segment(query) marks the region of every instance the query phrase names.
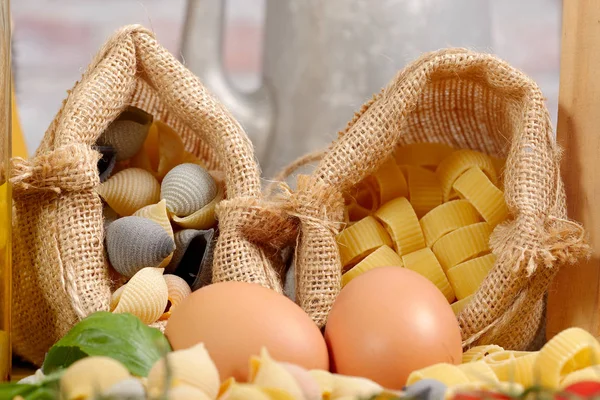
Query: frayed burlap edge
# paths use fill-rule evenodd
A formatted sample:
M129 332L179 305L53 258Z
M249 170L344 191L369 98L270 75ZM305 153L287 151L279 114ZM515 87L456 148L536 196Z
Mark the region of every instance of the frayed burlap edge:
M109 309L111 283L108 266L104 256L102 203L95 190L99 182L96 166L99 154L91 148L99 136L127 105L134 104L172 125L181 133L188 150L201 157L211 167L218 167L224 172L228 198L220 204L217 211L220 233L214 253L213 276L215 281L237 280L257 283L281 292L280 265L274 262L273 247L247 237L246 226L254 224L258 209L271 209L261 204L259 172L250 142L241 127L230 114L203 86L198 79L157 43L152 33L140 26L129 26L118 31L105 45L73 88L47 131L34 157L29 160L13 159L11 172L15 198L13 290L13 340L16 353L39 366L42 362L46 351L80 319L96 311ZM280 228L292 220L274 209L269 215L279 216Z
M376 170L398 145L416 141L439 141L429 136L425 124L414 114L421 97L430 85L451 83L450 90L465 85L464 101L468 103L470 93L481 89L504 96L512 121L504 180L506 200L513 218L496 228L490 242L493 253L497 255L496 264L468 305L458 316L465 348L477 344L494 343L513 349L526 349L532 345L543 317L544 297L550 283L560 267L590 254L581 225L566 219L565 197L559 170L560 150L554 140L543 96L535 83L519 71L492 55L473 52L465 49L449 49L426 54L399 73L388 86L363 105L323 156L317 168L310 177L298 176L298 189L286 196L290 213L300 221L296 252L297 301L319 326L323 326L340 287L341 266L335 236L341 225L343 204L340 200L342 193ZM465 139L459 129L451 144L494 153L503 149L489 138L476 137ZM322 157L310 155L297 161L278 178L284 177L307 160L313 161ZM405 132L409 124L419 125L421 133L410 136ZM443 101L444 91L438 90L435 101ZM466 105L467 112L478 112Z

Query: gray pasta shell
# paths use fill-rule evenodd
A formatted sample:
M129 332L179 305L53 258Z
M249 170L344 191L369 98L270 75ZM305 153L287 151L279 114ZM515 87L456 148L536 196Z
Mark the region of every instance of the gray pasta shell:
M206 277L210 275L212 260L212 255L215 242L215 229L203 230L185 229L174 233L176 249L170 264L166 267L166 272L174 274L184 279L194 291L205 284Z
M142 148L148 134L151 125L153 121L153 116L142 110L134 107L128 107L117 119L110 124L97 141L98 145L110 145L116 150L116 161L122 161L131 158Z
M106 203L103 207L104 228L105 232L107 230L108 226L119 218L118 214L109 206Z
M114 168L116 164L117 158L116 150L111 146L96 146L95 149L100 152L102 156L98 163L98 169L100 181L102 183L106 181L111 175Z
M113 385L103 392L103 398L125 399L130 400L146 400L146 391L140 379L132 377L118 382Z
M161 186L161 199L165 199L167 203L167 207L170 212L180 217L184 217L189 215L202 208L213 200L217 194L218 190L217 184L211 175L202 167L196 164L189 163L185 163L177 166L170 170L163 179Z
M127 277L131 277L140 270L147 267L158 267L175 249L175 242L160 224L146 218L134 216L118 218L107 227L106 236L106 248L110 263L116 271Z

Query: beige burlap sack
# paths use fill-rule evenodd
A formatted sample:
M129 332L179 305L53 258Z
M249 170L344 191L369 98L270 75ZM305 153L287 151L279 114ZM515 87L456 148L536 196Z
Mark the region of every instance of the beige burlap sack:
M340 288L341 266L335 235L342 227L344 202L341 194L375 171L397 146L415 142L443 142L458 148L470 148L507 159L504 181L506 201L511 212L510 220L496 228L491 239L491 247L498 261L468 306L458 316L465 347L475 344L493 343L512 349L526 349L534 343L543 318L544 296L559 267L588 253L581 227L566 218L565 198L559 170L560 151L555 142L543 96L538 87L530 78L494 56L461 49L450 49L427 54L405 68L383 90L364 105L324 155L312 175L299 175L296 190L288 195L289 213L300 220L300 229L296 251L296 299L318 325L323 326Z
M257 213L270 213L265 219L277 223L278 219L261 202L259 172L250 142L240 126L229 113L204 87L198 79L157 43L150 32L139 26L132 26L120 30L106 44L72 90L46 133L41 145L32 160L14 159L12 175L15 204L14 238L13 335L16 353L39 365L49 347L82 318L97 310L108 310L111 286L108 266L104 256L102 203L95 190L99 183L97 168L99 154L91 147L106 128L129 104L139 107L172 126L182 135L187 149L201 158L210 168L224 171L227 197L217 209L220 233L214 255L213 272L215 280L233 280L254 282L281 291L280 276L274 268L276 252L247 239L244 229L256 225Z

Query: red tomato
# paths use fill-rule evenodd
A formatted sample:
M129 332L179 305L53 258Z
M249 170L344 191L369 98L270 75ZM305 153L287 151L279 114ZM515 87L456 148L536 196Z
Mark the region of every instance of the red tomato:
M577 395L583 397L588 397L600 395L600 382L591 382L585 381L587 382L579 382L571 385L564 389L563 391L568 393ZM567 400L566 397L568 396L558 396L558 399L563 400Z

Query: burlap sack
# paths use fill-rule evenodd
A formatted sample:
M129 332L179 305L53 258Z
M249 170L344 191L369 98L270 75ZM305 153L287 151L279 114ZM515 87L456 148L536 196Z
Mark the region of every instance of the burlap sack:
M588 253L581 227L566 218L565 198L559 170L560 151L554 139L543 96L536 84L522 73L494 56L461 49L451 49L426 54L403 70L383 90L364 105L324 155L312 175L299 175L296 190L288 195L289 212L300 220L300 229L296 251L296 299L317 324L322 326L340 289L341 265L335 236L342 227L344 202L341 194L376 170L398 145L416 142L442 142L461 148L469 148L507 158L504 180L506 201L511 212L511 220L495 228L490 245L498 261L468 306L458 316L465 347L476 344L493 343L512 349L525 349L531 346L540 329L544 308L544 295L560 266Z
M175 128L182 135L187 149L205 161L209 168L224 171L227 197L217 209L220 232L214 255L213 274L216 280L234 280L254 282L281 291L280 276L271 263L275 253L247 239L243 228L255 224L256 215L269 207L261 205L259 172L251 144L241 127L221 104L211 96L197 78L154 40L153 34L138 25L121 29L106 44L72 90L46 133L41 145L32 160L14 159L12 177L14 187L15 213L14 231L13 338L16 353L39 365L49 347L82 318L95 311L109 309L111 282L103 250L103 225L102 202L94 190L99 183L97 164L100 154L90 148L109 124L129 105L140 107ZM270 213L268 220L278 222Z

